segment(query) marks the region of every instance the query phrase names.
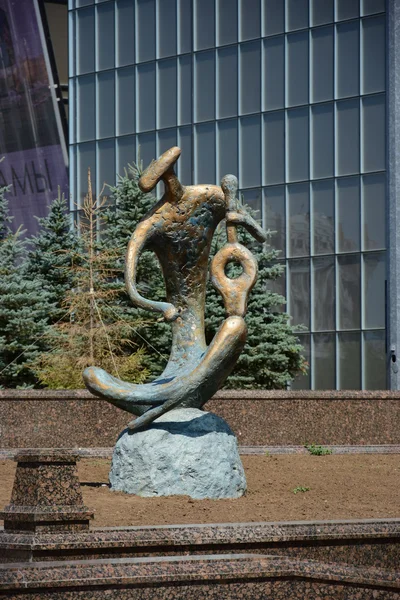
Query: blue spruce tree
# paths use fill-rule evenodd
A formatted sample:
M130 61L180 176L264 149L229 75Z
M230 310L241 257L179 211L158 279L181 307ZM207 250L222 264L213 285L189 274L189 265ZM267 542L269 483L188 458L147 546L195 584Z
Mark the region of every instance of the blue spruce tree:
M32 276L26 259L27 253L27 242L22 239L22 233L19 229L14 235L8 227L10 220L7 200L5 196L6 190L4 187L0 192L0 375L0 387L23 387L37 384L37 380L32 369L32 364L40 353L46 348L46 337L48 320L54 308L50 301L49 294L44 288L42 280Z

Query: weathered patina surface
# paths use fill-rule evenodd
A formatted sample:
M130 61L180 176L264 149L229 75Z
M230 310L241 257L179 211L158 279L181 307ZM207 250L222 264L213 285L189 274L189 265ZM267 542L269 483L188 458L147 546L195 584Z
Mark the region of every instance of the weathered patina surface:
M265 241L265 233L236 200L237 180L233 175L224 176L220 186L210 185L183 186L174 172L174 165L181 152L179 148L173 147L152 163L138 180L142 191L151 191L161 179L165 185L165 194L136 228L128 245L126 257L125 278L127 290L134 304L144 309L161 313L166 321L171 322L173 336L170 358L162 375L150 383L138 385L122 381L97 367L90 367L84 371L85 384L90 391L138 417L128 425L133 430L143 427L164 413L176 407L201 408L222 385L232 370L244 346L247 332L244 316L246 311L247 297L257 278L257 264L251 252L237 241L236 226L242 225L260 242ZM228 243L215 255L211 265L211 280L224 299L226 317L208 348L205 341L204 320L205 296L210 248L215 229L226 218ZM167 302L157 302L140 296L136 286L136 274L140 254L145 249L153 250L158 258L164 275ZM232 280L224 273L228 262L239 262L244 270L238 278Z

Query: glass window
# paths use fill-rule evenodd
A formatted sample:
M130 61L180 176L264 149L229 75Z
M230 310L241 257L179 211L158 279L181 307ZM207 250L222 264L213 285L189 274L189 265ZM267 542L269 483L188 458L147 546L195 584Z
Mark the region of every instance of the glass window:
M261 99L261 62L260 41L240 44L240 114L248 114L260 111Z
M338 294L339 298L338 317L338 328L342 330L351 329L359 329L361 325L361 321L360 317L361 311L360 300L361 302L360 285L360 255L344 255L338 257Z
M385 117L385 94L362 98L362 172L385 170L385 152L386 140Z
M311 31L312 52L311 67L311 102L322 102L333 98L333 85L334 81L333 74L334 54L333 47L333 26L319 28Z
M361 0L361 16L365 16L366 15L384 11L385 9L385 0Z
M358 177L352 177L350 178L338 179L336 183L337 185L336 192L337 196L336 200L337 210L337 242L338 252L350 252L360 249L360 186Z
M316 179L334 176L334 120L333 103L312 106L311 111L311 115L312 119L311 124L312 133L311 158L311 178Z
M363 389L374 390L372 389L381 390L387 388L386 373L385 331L369 331L363 333L364 357L364 363L363 368L364 382Z
M237 4L238 0L217 0L217 42L218 46L236 43L238 39L238 13Z
M289 273L290 275L288 287L289 295L289 313L292 318L292 326L303 325L310 328L310 272L308 259L296 259L289 261Z
M270 230L274 232L269 241L270 245L277 250L281 251L281 256L285 258L286 252L286 240L285 207L285 190L284 186L272 187L264 188L264 210L263 208L264 216L265 229Z
M156 97L155 93L156 89L155 63L149 63L137 66L136 81L137 115L137 130L140 131L155 129L156 105Z
M76 79L77 87L77 141L82 142L92 140L95 138L95 75L86 75Z
M214 123L206 123L195 126L195 153L194 157L195 171L195 183L202 184L208 183L215 184L216 180L215 165L216 161L215 142L215 127Z
M184 53L192 51L192 1L184 0L178 0L178 45L179 53Z
M235 116L238 114L238 53L237 46L232 46L227 48L217 49L217 117L220 118Z
M335 260L334 256L323 256L325 257L314 258L312 262L313 282L313 331L320 331L335 330Z
M200 50L213 47L215 46L215 0L193 0L195 8L194 22L195 38L195 50Z
M177 163L177 170L180 181L184 185L190 185L193 183L192 170L192 148L193 144L192 133L192 127L183 127L178 129L178 146L183 150L179 160Z
M361 86L363 94L379 92L385 90L385 16L381 16L361 20L361 30L362 36L361 40L362 54L362 69Z
M178 115L178 122L180 125L192 123L192 58L191 54L186 56L182 56L178 58Z
M310 224L309 193L309 183L304 183L287 186L288 216L288 226L289 256L307 256L310 252Z
M335 389L336 385L336 353L335 334L313 334L313 346L312 351L313 359L313 366L312 370L313 376L313 389L319 390L326 389Z
M308 5L308 0L286 0L286 30L289 31L297 29L307 28L309 24Z
M305 374L298 374L292 382L290 387L294 390L310 389L311 381L311 369L309 368ZM297 336L300 344L303 346L302 356L303 355L307 363L310 365L311 361L310 344L310 335L304 334L298 334Z
M218 150L217 154L218 160L218 168L217 179L218 183L226 174L238 174L238 127L236 118L231 120L225 120L217 123L217 146Z
M176 54L177 46L177 23L176 0L158 0L157 5L157 25L158 47L158 57L161 58L174 55Z
M100 5L96 7L97 16L96 29L96 66L97 70L113 69L115 65L115 43L114 34L115 30L114 17L114 3L108 2L108 3Z
M359 0L336 0L336 20L342 20L354 18L359 16Z
M332 22L334 17L334 0L311 0L311 20L312 26L316 26Z
M155 6L155 0L136 0L136 55L139 62L147 61L155 59L155 50L156 44L155 25L156 21Z
M240 188L244 188L261 184L261 130L260 115L256 116L246 117L240 119L240 129L239 152L240 157L239 172L239 184Z
M117 173L120 175L124 175L126 169L128 164L132 164L137 162L136 150L136 137L132 135L121 137L116 139L117 151Z
M309 32L305 31L288 35L286 53L287 58L286 69L286 105L290 107L296 105L307 104L309 100Z
M117 135L123 135L133 133L135 132L135 68L134 66L117 70L117 109L116 113L117 127Z
M156 146L155 133L145 133L137 136L137 154L138 158L142 163L144 169L157 157Z
M312 192L311 196L312 200L312 242L313 248L312 250L314 254L326 254L333 253L335 249L334 237L335 225L334 184L333 180L326 180L312 183Z
M94 7L90 7L76 12L77 47L77 58L76 71L78 75L95 71L95 40L94 17Z
M369 253L364 255L363 259L364 269L364 288L363 299L364 305L363 316L364 320L363 327L368 329L385 327L385 253Z
M286 173L287 181L294 181L307 180L309 177L309 111L307 107L287 111L287 131L286 160Z
M285 103L284 81L285 79L285 60L284 56L285 50L285 42L284 35L263 40L263 71L262 75L263 83L263 110L271 110L283 108Z
M344 390L359 389L361 388L361 354L360 333L342 333L338 335L338 350L339 376L338 389Z
M195 85L194 89L195 109L195 118L196 122L210 120L215 118L215 50L195 54Z
M273 184L284 183L285 179L285 114L283 110L278 112L268 113L263 115L263 142L264 150L263 154L264 158L264 184L270 185Z
M240 0L240 41L243 41L255 38L260 37L261 11L260 0Z
M117 0L116 7L117 31L116 58L117 66L123 66L133 64L135 60L134 11L134 3L130 0Z
M336 27L336 70L335 74L336 90L336 98L340 98L358 95L359 91L360 70L359 31L359 24L357 20L352 22L339 24Z
M369 250L382 249L386 247L385 234L385 217L386 213L385 184L386 177L384 173L378 174L366 175L362 177L362 204L363 208L362 212L363 222L363 250Z
M171 148L177 146L177 132L176 127L172 129L166 129L157 133L157 150L156 155L159 156Z
M111 137L115 135L115 70L97 74L97 138Z
M338 102L336 105L336 175L347 175L360 172L360 135L359 112L359 99Z
M158 128L163 128L175 126L177 122L177 67L176 58L160 61L157 63L158 69L158 84L157 88L158 104Z
M103 198L107 197L111 194L108 186L113 186L115 183L116 174L115 161L115 139L107 139L109 140L104 140L97 143L97 189L99 194L103 189Z
M94 0L76 0L76 8L83 7L94 3Z
M264 0L264 13L263 34L265 36L278 34L284 32L285 26L284 18L285 6L283 0Z

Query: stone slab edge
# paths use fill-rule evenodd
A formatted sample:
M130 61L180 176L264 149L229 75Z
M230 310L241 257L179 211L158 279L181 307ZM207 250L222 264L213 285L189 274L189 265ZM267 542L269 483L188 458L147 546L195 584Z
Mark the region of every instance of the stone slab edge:
M400 540L400 518L398 519L376 519L315 521L228 523L143 526L91 528L88 532L71 534L67 533L48 534L44 533L30 534L12 534L0 529L0 544L3 549L6 545L23 549L33 547L37 550L76 549L86 549L104 547L156 547L189 545L193 547L214 544L222 545L241 544L265 544L275 542L319 542L327 540L358 540L366 543L370 540L382 539Z
M345 583L364 587L400 590L400 574L388 570L372 568L359 568L342 564L323 563L310 560L298 560L282 557L251 555L214 555L190 557L166 557L55 562L31 563L19 563L0 565L0 590L15 590L71 588L85 586L95 587L106 586L120 586L147 584L156 584L192 582L218 583L241 580L264 579L299 578L332 584L341 584Z
M322 447L332 450L332 454L400 454L400 445L383 445L355 445L351 446L341 445L325 445ZM239 446L239 454L244 455L286 455L299 454L308 455L311 453L303 446ZM95 447L93 448L73 448L64 450L74 451L80 458L99 458L112 459L113 448L107 448ZM9 459L14 459L19 453L36 449L18 448L0 448L0 460Z

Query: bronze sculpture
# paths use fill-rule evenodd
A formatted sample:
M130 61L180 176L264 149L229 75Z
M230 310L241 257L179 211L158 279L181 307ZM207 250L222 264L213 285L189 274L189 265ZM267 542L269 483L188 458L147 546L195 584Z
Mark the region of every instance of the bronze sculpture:
M209 185L182 186L174 171L174 165L182 152L175 146L167 151L157 160L152 162L140 178L139 185L143 191L151 191L161 179L165 185L164 196L138 225L129 242L126 256L125 277L127 290L133 303L142 308L161 313L166 321L171 322L173 336L171 353L165 371L151 383L137 385L125 382L96 367L86 369L83 376L86 385L92 393L137 416L128 426L132 430L140 429L168 411L180 407L201 408L222 385L232 370L245 344L247 330L244 318L248 295L257 278L257 263L249 250L238 242L236 229L238 225L244 226L260 243L266 240L266 234L253 218L240 205L236 198L237 180L232 174L222 178L221 186ZM204 313L208 263L212 239L217 225L226 219L227 243L214 257L211 264L211 281L222 295L227 315L210 345L206 345L204 330ZM136 273L140 252L146 248L154 251L161 265L165 282L167 302L157 302L143 298L136 289ZM229 279L224 270L229 261L242 264L243 272L235 279Z

